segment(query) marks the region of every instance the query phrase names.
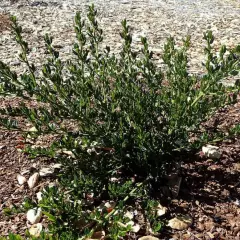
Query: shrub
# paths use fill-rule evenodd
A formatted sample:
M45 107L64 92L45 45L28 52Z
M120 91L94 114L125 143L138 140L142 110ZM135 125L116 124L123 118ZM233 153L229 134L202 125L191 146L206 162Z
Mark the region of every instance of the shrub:
M17 123L10 116L23 116L31 122L35 131L24 132L25 136L36 138L41 135L56 134L59 140L45 148L34 148L28 147L24 150L33 156L46 155L63 163L64 169L60 175L61 188L50 188L45 190L43 199L39 204L53 223L52 233L71 232L79 236L93 233L91 227L82 229L76 234L76 223L84 217L87 223L94 221L94 226L111 226L109 232L112 239L118 239L118 236L126 234L129 229L114 226L114 222L125 221L124 217L119 209L123 208L125 202L134 197L146 202L151 189L150 181L156 182L175 167L176 161L173 155L181 151L190 149L189 134L198 130L201 122L209 117L220 107L236 102L239 86L224 86L221 82L224 77L237 74L239 70L239 60L240 46L227 50L226 46L222 46L219 53L215 53L212 48L214 38L210 31L204 34L206 58L206 72L203 76L189 75L187 53L190 46L190 36L183 40L183 46L179 49L175 44L174 39L170 37L165 45L162 56L164 63L164 68L157 68L152 60L152 55L146 38L141 38L142 46L141 51L136 52L131 49L132 39L126 20L122 21L122 29L121 36L123 40L122 50L118 55L112 54L110 48L102 45L103 37L96 18L97 11L90 5L87 17L88 21L83 20L79 12L75 18L75 29L77 41L73 48L74 59L65 64L61 60L58 53L52 46L52 39L48 34L44 37L49 56L46 63L42 65L42 75L37 76L35 65L29 62L27 56L30 50L21 35L22 29L18 24L16 18L12 16L12 26L16 41L21 47L20 60L27 65L28 71L19 76L4 63L0 61L0 92L2 96L13 95L29 100L34 99L44 104L35 109L29 109L22 101L19 107L2 109L1 125L9 129L18 129ZM96 209L97 204L112 199L119 202L118 215L112 213L100 214ZM76 131L72 131L66 123L74 123ZM66 157L62 150L70 152L70 156ZM121 187L112 181L115 176ZM89 195L93 204L88 205ZM85 209L91 209L89 214Z

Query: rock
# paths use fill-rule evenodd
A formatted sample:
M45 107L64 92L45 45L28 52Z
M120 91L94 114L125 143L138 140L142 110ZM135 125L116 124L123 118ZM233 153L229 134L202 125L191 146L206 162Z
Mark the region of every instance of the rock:
M9 64L12 66L20 66L21 64L21 62L19 61L14 61Z
M159 204L156 209L157 216L162 216L166 213L167 209L168 208L164 207L160 204Z
M221 154L219 150L219 147L214 146L210 145L205 145L207 146L202 147L202 151L204 155L204 156L208 157L212 159L219 159L221 156Z
M114 182L119 182L119 178L116 178L114 177L109 179L111 180L109 181Z
M41 223L37 223L37 224L32 225L29 230L30 235L35 237L39 237L41 233L42 229L43 228Z
M36 195L39 202L40 201L42 200L42 192L38 192Z
M56 187L57 185L57 183L55 182L50 182L48 186L50 188Z
M42 212L41 208L33 208L35 209L30 209L27 213L27 220L32 224L40 223L39 222L42 216Z
M168 226L172 228L173 229L180 230L184 230L188 228L188 227L192 225L192 218L188 216L179 216L177 217L176 217L170 220L169 221L167 225Z
M139 232L140 229L140 225L139 224L135 224L134 226L133 224L131 231L135 233Z
M27 130L30 132L37 132L38 131L36 127L33 127Z
M39 172L40 176L43 177L51 176L54 172L54 169L50 168L42 168Z
M129 211L126 211L125 215L124 213L124 217L126 217L130 219L131 221L133 219L134 215L134 213Z
M240 206L240 200L238 199L236 199L233 203L238 206Z
M73 158L75 158L75 156L73 152L71 151L65 150L61 152Z
M148 235L150 236L144 236L138 239L141 240L159 240L161 239Z
M113 209L116 205L117 204L113 201L108 201L102 205L104 206L104 207L108 209ZM100 206L101 206L101 205L100 204Z
M34 173L29 179L28 181L28 185L30 189L34 188L37 184L39 180L39 173Z
M25 170L21 172L20 175L22 175L26 174L30 172L30 170Z
M54 44L52 45L54 49L55 48L60 49L64 47L65 46L63 46L60 44Z
M27 179L23 176L19 174L17 176L17 180L20 185L23 185L26 181L27 183Z
M126 226L131 225L129 226L134 226L134 222L132 221L130 221L125 224Z
M62 168L62 164L58 163L55 164L51 167L54 169L61 169Z
M240 162L236 163L233 164L234 170L239 171L240 171Z

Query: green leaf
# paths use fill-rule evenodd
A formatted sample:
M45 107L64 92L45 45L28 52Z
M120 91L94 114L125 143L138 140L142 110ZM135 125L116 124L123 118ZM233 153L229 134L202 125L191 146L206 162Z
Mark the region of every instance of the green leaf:
M53 215L48 212L44 211L43 210L43 214L47 216L50 221L55 222L57 221L57 218Z

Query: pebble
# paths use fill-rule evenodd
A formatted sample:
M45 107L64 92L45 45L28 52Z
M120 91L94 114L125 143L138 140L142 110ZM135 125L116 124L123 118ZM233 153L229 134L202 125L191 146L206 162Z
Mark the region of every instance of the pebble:
M131 221L134 217L134 213L129 211L126 211L126 214L125 212L124 217L129 218Z
M39 173L35 173L29 178L28 183L28 185L30 189L34 188L38 183L39 179L39 175L40 177Z
M155 237L148 235L150 236L144 236L138 239L141 240L161 240L159 238Z
M27 220L32 224L40 223L39 222L42 216L42 212L41 208L36 208L28 210L27 215Z
M19 174L17 176L17 180L20 185L23 185L27 180L25 177Z
M238 199L236 199L233 203L238 206L240 206L240 200Z
M36 196L39 202L40 201L42 200L42 192L38 192L37 194L36 192Z
M192 218L191 217L186 215L187 216L178 216L170 220L169 221L167 225L168 226L172 228L173 229L180 230L184 230L191 226L193 222Z
M50 168L42 168L39 172L40 176L43 177L51 176L54 172L54 169Z
M61 169L62 168L62 164L58 163L54 164L53 166L50 166L54 169Z
M13 61L9 64L12 66L20 66L21 64L21 62L19 61Z
M162 47L158 50L158 46L163 46L169 36L176 36L178 45L182 38L190 34L192 40L191 53L189 57L189 73L203 72L202 61L204 57L203 47L205 43L202 38L204 30L213 29L217 48L222 40L228 46L239 43L240 39L239 29L240 21L240 4L235 1L201 0L196 2L191 0L185 0L180 5L178 1L162 0L156 1L140 0L129 0L125 1L113 0L109 1L101 0L93 0L100 17L100 26L105 29L104 34L103 46L109 45L115 53L119 51L121 47L121 41L119 35L121 28L121 21L126 17L131 27L134 38L134 47L139 48L140 44L139 38L143 35L149 39L150 48L156 49L155 60L160 67L159 57L162 51ZM48 0L32 1L21 0L15 4L10 4L8 0L2 0L0 3L0 13L6 13L17 16L19 21L25 32L27 29L26 38L31 46L38 47L38 51L31 55L30 60L36 63L37 69L46 58L43 47L44 46L43 37L46 32L51 33L54 39L54 45L59 46L60 55L64 61L72 57L69 49L75 41L75 34L73 26L75 11L81 11L86 17L86 9L89 4L88 0L77 1L73 0L60 0L56 2L49 2ZM12 69L19 73L24 72L24 64L19 65L14 54L18 52L19 48L8 30L1 33L0 40L0 56L7 63L11 63Z
M37 224L32 225L29 230L30 235L35 237L39 237L42 231L43 227L41 223L37 223Z
M213 159L219 159L221 156L221 152L219 151L219 147L214 146L210 145L207 145L202 147L202 151L205 156L210 158Z
M163 205L159 204L156 209L156 212L158 217L161 216L165 215L165 214L167 210L167 208L162 206Z
M131 231L135 233L139 232L140 228L141 228L139 224L134 224L132 227Z

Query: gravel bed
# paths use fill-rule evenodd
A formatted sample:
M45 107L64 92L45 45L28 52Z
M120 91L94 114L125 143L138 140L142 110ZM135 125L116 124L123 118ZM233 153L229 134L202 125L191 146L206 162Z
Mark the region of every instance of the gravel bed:
M161 64L159 57L162 51L163 46L169 36L175 37L177 44L180 45L183 38L191 34L192 46L189 53L190 63L190 73L200 73L204 72L202 65L204 58L203 50L205 45L203 38L203 32L209 29L213 31L215 38L214 48L218 49L221 44L225 44L230 47L239 43L240 41L239 27L240 23L240 0L234 0L221 1L217 0L202 0L198 1L186 0L177 1L165 0L97 0L93 1L85 0L72 0L68 1L64 0L49 1L4 0L0 2L0 14L8 14L16 16L23 27L25 37L29 43L32 50L30 54L30 59L35 62L38 67L45 57L45 53L43 37L45 33L50 33L54 38L54 45L58 47L60 52L60 56L65 60L71 57L72 44L75 42L75 34L73 28L75 11L80 11L85 15L88 4L94 3L99 12L99 16L100 24L104 30L105 37L103 44L111 47L115 52L120 49L122 43L119 34L121 27L121 20L127 19L133 34L133 45L137 48L139 48L141 36L147 36L157 64ZM18 72L23 72L25 66L21 65L17 57L19 49L9 31L5 29L0 36L0 59L6 63L10 64L12 68Z

